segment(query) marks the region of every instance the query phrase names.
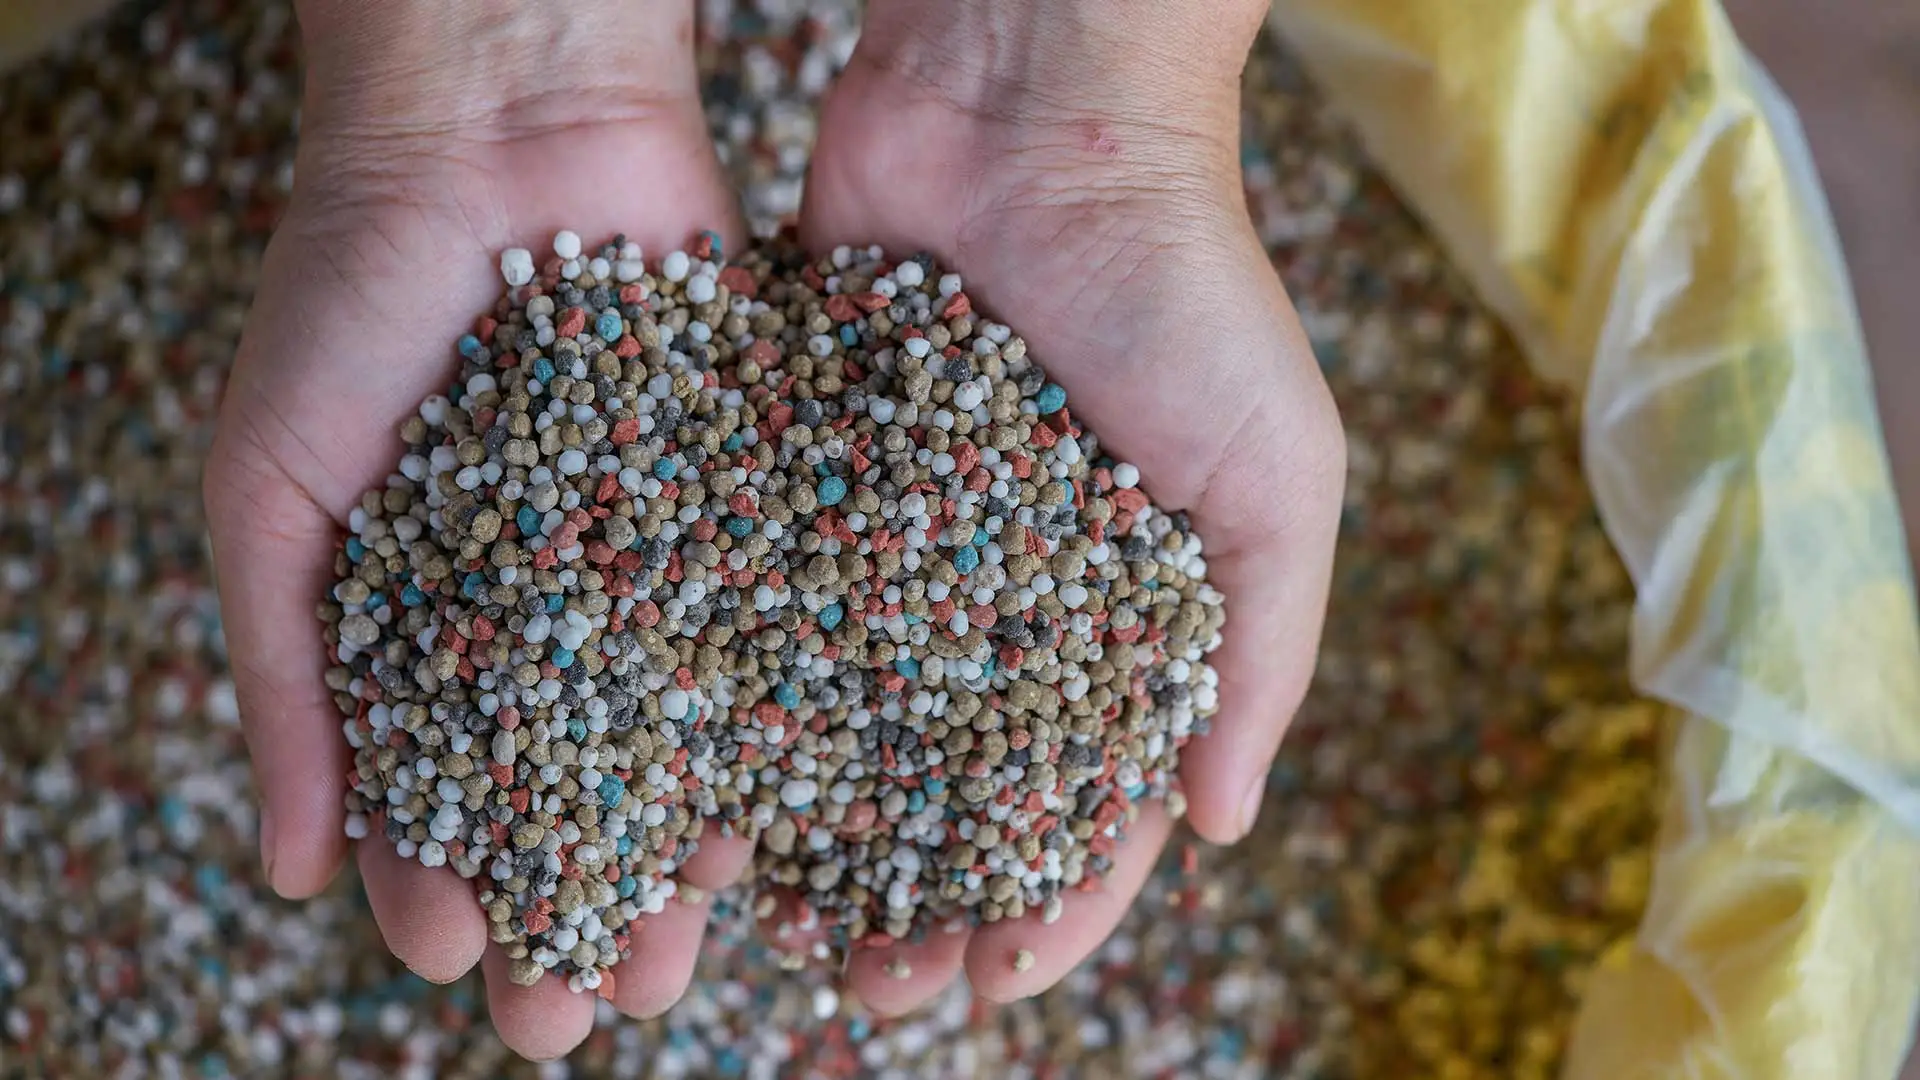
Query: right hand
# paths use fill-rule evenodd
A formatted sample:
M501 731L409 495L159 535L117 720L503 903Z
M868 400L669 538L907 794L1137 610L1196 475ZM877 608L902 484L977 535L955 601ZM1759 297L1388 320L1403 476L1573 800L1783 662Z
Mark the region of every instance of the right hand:
M363 492L384 482L402 449L395 427L452 374L454 341L502 295L497 254L512 245L542 250L559 228L575 229L594 248L619 231L642 244L650 261L711 227L736 246L743 235L700 111L692 53L692 0L532 5L486 0L431 6L311 0L299 8L309 63L294 193L269 248L220 416L204 485L229 650L262 805L261 849L268 882L284 897L306 898L328 885L345 853L343 793L351 759L323 673L329 662L313 608L329 588L336 541ZM556 1058L589 1033L594 1000L549 977L530 989L512 985L469 881L401 858L378 832L357 845L357 860L386 944L410 969L435 982L449 982L482 963L493 1021L506 1045L529 1058ZM637 1017L664 1012L691 980L708 906L674 903L635 933L632 957L614 970L613 1003ZM708 889L734 881L751 855L748 842L708 836L681 878Z
M1266 9L1264 0L1170 3L1159 0L872 0L859 45L824 107L801 222L811 249L878 243L899 258L924 249L966 277L968 295L1017 331L1107 448L1139 468L1146 488L1164 507L1187 509L1205 542L1210 581L1226 595L1225 643L1209 660L1220 674L1220 710L1209 733L1184 748L1180 771L1191 824L1204 839L1229 844L1247 836L1262 803L1268 770L1313 670L1328 592L1345 474L1345 443L1332 398L1246 210L1238 160L1240 71ZM923 1004L964 969L975 993L1000 1002L1044 991L1099 945L1125 912L1171 831L1167 813L1146 805L1099 888L1069 894L1061 920L1043 927L1037 915L854 954L848 983L876 1011L896 1015ZM892 960L906 960L906 978L886 974ZM1034 961L1020 970L1009 961L1024 950Z

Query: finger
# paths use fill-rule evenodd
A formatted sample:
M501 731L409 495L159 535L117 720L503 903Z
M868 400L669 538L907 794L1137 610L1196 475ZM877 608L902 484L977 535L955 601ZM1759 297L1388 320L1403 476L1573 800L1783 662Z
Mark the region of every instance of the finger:
M684 995L693 977L712 903L704 894L698 902L669 901L660 913L639 919L633 926L629 955L609 973L616 982L610 999L623 1014L647 1020L665 1013Z
M550 973L528 988L515 985L509 977L511 963L502 948L488 948L482 961L490 1017L502 1041L516 1053L533 1061L559 1059L580 1044L592 1030L595 996L571 991L563 978Z
M1055 984L1105 940L1128 909L1151 870L1170 833L1172 820L1158 803L1143 806L1125 841L1115 848L1109 874L1091 891L1067 893L1062 916L1052 924L1044 924L1036 911L1017 919L977 927L966 951L966 973L974 991L987 1000L1004 1003L1039 993ZM1024 954L1030 954L1031 964L1022 970Z
M753 842L741 836L722 837L716 827L709 822L695 853L678 872L678 878L705 890L717 890L733 885L741 879L751 861L754 849Z
M427 868L415 860L402 858L384 836L373 835L357 843L357 860L361 877L382 936L389 950L416 974L434 983L449 983L467 973L480 960L488 941L488 928L471 883L446 868Z
M1256 558L1226 557L1210 561L1210 577L1226 597L1226 617L1221 646L1209 659L1220 679L1219 708L1208 733L1189 743L1182 751L1181 777L1188 804L1188 819L1197 833L1213 843L1236 843L1252 830L1265 795L1266 778L1283 737L1309 686L1317 657L1321 617L1327 598L1328 575L1308 567L1294 568L1284 553L1272 553ZM1318 563L1322 557L1314 551L1300 561Z
M1216 843L1234 843L1251 832L1264 797L1267 776L1284 735L1311 684L1328 599L1345 476L1343 439L1323 381L1305 375L1289 379L1281 394L1291 421L1246 431L1245 449L1224 464L1208 491L1215 494L1195 516L1197 529L1214 543L1206 552L1209 580L1226 598L1220 646L1208 659L1219 679L1218 706L1208 732L1183 748L1181 770L1190 823L1201 836ZM1259 509L1234 500L1264 499Z
M849 987L870 1010L883 1017L897 1017L920 1008L950 985L963 967L971 932L963 923L956 928L934 927L923 941L855 951L848 963L845 978Z
M1239 360L1245 370L1233 378L1251 388L1256 404L1230 424L1234 433L1191 504L1196 531L1207 541L1208 580L1225 596L1225 623L1219 648L1207 659L1219 676L1218 709L1208 733L1183 748L1181 773L1191 824L1200 835L1219 844L1238 841L1251 830L1265 792L1265 780L1283 736L1308 689L1316 660L1329 591L1345 478L1345 443L1336 409L1283 292L1256 243L1244 245L1246 309L1267 312L1254 322L1266 327L1257 350L1236 353L1230 341L1209 353Z
M335 525L327 513L271 468L244 420L226 425L208 471L205 491L225 635L242 722L261 804L260 847L266 880L281 895L295 900L319 893L333 877L345 853L343 795L350 754L342 736L340 714L324 681L326 650L312 605L331 585Z

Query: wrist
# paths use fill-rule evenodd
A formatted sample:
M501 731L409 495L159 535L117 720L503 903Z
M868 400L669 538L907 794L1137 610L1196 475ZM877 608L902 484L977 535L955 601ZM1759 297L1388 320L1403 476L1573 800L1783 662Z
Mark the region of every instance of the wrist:
M870 0L861 49L886 66L912 78L967 112L1030 123L1059 120L1143 123L1216 134L1214 127L1237 131L1239 76L1267 6L1265 0L1210 0L1204 3L1152 0Z
M697 98L697 75L690 45L692 26L691 0L583 0L555 4L500 0L454 0L426 3L411 0L301 0L297 6L307 67L303 128L366 135L428 135L497 131L536 132L548 123L543 114L570 117L586 112L655 105L670 99Z

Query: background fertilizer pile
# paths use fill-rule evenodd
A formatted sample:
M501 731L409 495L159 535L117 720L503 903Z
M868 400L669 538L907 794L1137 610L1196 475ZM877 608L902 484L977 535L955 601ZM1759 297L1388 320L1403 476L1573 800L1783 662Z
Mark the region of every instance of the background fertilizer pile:
M724 897L700 982L664 1021L605 1023L566 1065L513 1063L486 1026L474 982L431 988L386 956L352 881L303 906L276 901L257 878L256 825L199 517L198 467L259 254L290 183L297 81L291 19L284 5L199 2L138 9L0 82L0 702L0 1076L107 1076L131 1062L177 1076L844 1076L1549 1077L1584 967L1637 919L1649 863L1657 712L1629 697L1623 673L1629 596L1579 479L1569 412L1543 390L1270 42L1250 69L1245 117L1247 197L1332 381L1350 432L1353 472L1321 677L1281 760L1257 835L1232 853L1176 848L1119 933L1051 995L995 1011L955 989L921 1017L881 1024L837 996L827 973L786 974L750 932L749 897ZM705 3L710 117L753 214L772 219L796 205L814 98L851 45L853 6Z

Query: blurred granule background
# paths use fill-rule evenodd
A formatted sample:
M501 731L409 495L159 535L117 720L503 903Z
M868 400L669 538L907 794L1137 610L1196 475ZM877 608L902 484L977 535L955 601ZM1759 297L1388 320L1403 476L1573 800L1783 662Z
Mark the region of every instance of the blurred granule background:
M1920 363L1914 358L1920 335L1920 302L1913 283L1920 278L1920 0L1723 0L1744 40L1796 104L1821 173L1845 247L1878 381L1887 440L1903 502L1911 551L1920 532L1920 430L1910 421L1920 410ZM111 6L111 0L0 0L0 69L30 54L52 35ZM1920 1080L1919 1062L1909 1066L1905 1080Z

